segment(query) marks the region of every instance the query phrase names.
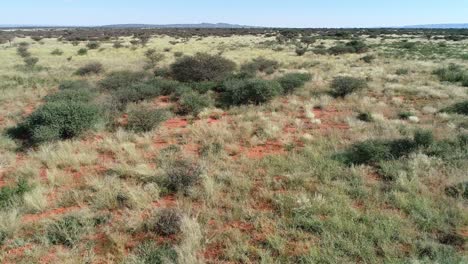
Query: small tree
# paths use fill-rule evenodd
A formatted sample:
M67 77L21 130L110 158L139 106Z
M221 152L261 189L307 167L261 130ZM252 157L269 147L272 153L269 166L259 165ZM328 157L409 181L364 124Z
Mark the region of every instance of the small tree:
M146 60L146 64L145 68L148 69L152 69L156 68L157 64L163 60L164 60L165 56L165 55L161 53L156 53L158 52L154 49L148 49L145 53Z
M25 59L24 57L24 62L26 66L27 67L31 69L35 67L39 60L37 57L26 57Z

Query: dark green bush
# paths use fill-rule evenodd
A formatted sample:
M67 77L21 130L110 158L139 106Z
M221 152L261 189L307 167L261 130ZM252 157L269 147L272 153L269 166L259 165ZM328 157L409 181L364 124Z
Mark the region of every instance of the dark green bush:
M190 84L190 87L195 91L199 92L200 94L204 94L208 92L209 91L214 91L219 90L219 87L223 85L222 84L218 82L208 81L204 82L195 82Z
M230 105L255 104L256 105L267 102L274 98L282 93L282 87L278 82L274 81L269 81L258 79L249 79L245 80L235 79L224 81L223 88L224 91L222 97L223 104Z
M367 55L363 57L362 56L361 60L367 63L371 63L377 58L373 55Z
M464 101L455 104L442 110L443 112L454 113L464 115L468 115L468 101Z
M374 120L374 119L371 113L367 112L363 112L358 114L357 119L365 122L373 122Z
M354 40L344 44L339 44L330 48L329 48L328 52L333 55L337 55L349 53L363 53L367 51L368 49L367 45L363 42L359 40Z
M400 75L407 75L409 72L409 70L405 68L400 68L396 70L395 74Z
M118 72L113 72L107 75L105 79L101 80L99 83L100 87L101 87L108 90L116 90L119 88L125 88L131 86L132 84L144 82L145 81L147 77L146 73L142 72L122 71L116 71Z
M182 217L182 213L178 209L172 208L164 208L156 211L154 215L150 221L148 229L160 235L167 236L173 235L178 233L181 231Z
M136 259L136 263L143 264L160 264L173 263L177 263L177 254L175 250L168 245L158 245L152 241L148 242L145 242L137 247L133 253ZM132 261L128 263L133 263Z
M24 57L24 62L26 66L26 67L30 68L34 68L38 62L40 60L36 57L26 57L25 59Z
M88 81L84 80L66 80L68 81L63 81L59 86L59 90L74 90L87 89L91 89L92 87L90 83Z
M140 106L140 107L132 109L128 112L128 121L126 125L127 129L138 133L141 132L146 132L150 131L156 127L161 123L166 120L169 115L166 110L156 109L151 109L145 108Z
M254 77L257 72L261 72L265 73L270 74L276 71L279 67L279 62L261 57L259 57L254 59L250 62L246 63L241 66L241 72L246 73L250 76Z
M98 119L99 111L97 107L88 103L68 101L49 102L42 106L34 112L15 128L9 130L9 134L15 138L28 140L32 144L38 144L49 141L72 138L78 136L86 130L91 128L95 124Z
M51 53L51 55L55 55L58 56L63 55L64 52L62 50L58 49L54 49Z
M437 69L432 73L436 75L437 75L441 81L452 82L462 82L466 79L468 79L468 73L459 65L453 64L451 64L447 67Z
M112 95L116 104L117 108L121 110L125 109L126 105L129 103L136 103L148 99L154 98L161 95L161 87L156 86L146 83L138 83L126 87L120 88L114 91Z
M468 200L468 181L466 182L464 182L457 184L452 185L445 188L445 192L448 196L459 199L460 198L462 198Z
M349 164L372 164L376 163L380 161L397 159L401 157L405 156L409 154L416 149L417 145L415 144L413 140L407 139L398 139L396 140L369 140L353 144L350 148L345 154L344 161Z
M21 180L17 182L15 186L9 187L11 186L5 186L0 188L0 208L4 208L12 205L16 202L17 202L21 201L24 194L32 190L32 186L30 186L25 180Z
M186 84L182 84L176 81L156 78L149 81L145 83L159 90L161 95L170 95L175 93L179 87L184 86Z
M170 66L171 73L176 80L184 82L188 82L195 81L193 82L206 81L218 81L223 79L235 69L235 63L218 55L211 55L204 53L199 53L193 56L185 56L179 59Z
M77 51L77 55L86 55L88 53L88 49L84 48L82 48Z
M297 88L301 87L307 82L311 80L311 75L307 73L289 73L277 79L277 81L281 86L283 88L283 92L287 94L290 94L294 92Z
M46 236L50 243L54 245L62 245L71 248L76 246L82 236L86 234L86 229L89 224L87 220L83 218L76 215L69 215L48 225L46 229Z
M340 77L335 77L331 83L331 95L335 97L344 97L347 95L365 88L367 87L367 82L363 79L345 76L338 76Z
M76 90L72 89L65 89L67 90L62 90L53 94L49 95L45 97L46 102L57 102L61 101L76 102L84 102L84 103L92 101L92 100L95 96L96 95L89 90L87 89L80 89Z
M420 130L415 133L414 138L415 144L418 146L424 147L428 147L434 143L434 137L432 131L428 130Z
M100 74L103 70L103 66L101 63L97 62L91 62L79 68L75 73L77 75L83 76L85 75L96 74Z
M308 48L307 47L303 47L300 46L296 47L295 51L296 55L301 56L303 56L308 50Z
M98 49L100 47L100 43L96 42L90 42L88 43L87 43L86 47L91 50L96 49Z
M168 190L174 192L181 192L186 194L196 185L201 181L202 170L200 166L196 163L187 160L179 159L174 161L169 168L166 169L166 177L167 183L166 185Z
M192 91L182 94L179 100L179 107L178 111L179 113L184 115L189 114L196 116L204 109L209 107L212 105L212 101L210 97L207 95L202 95L197 92L193 91Z

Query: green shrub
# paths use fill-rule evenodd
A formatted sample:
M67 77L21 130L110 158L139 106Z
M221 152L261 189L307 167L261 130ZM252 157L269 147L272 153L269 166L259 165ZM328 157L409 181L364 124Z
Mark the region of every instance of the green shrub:
M428 130L420 130L415 133L414 138L415 144L418 146L424 147L428 147L434 143L434 137L432 131Z
M94 42L91 42L87 43L86 47L91 50L96 49L98 49L100 47L100 43L96 42L92 41Z
M365 122L373 122L374 120L374 119L371 113L367 112L363 112L358 114L357 119Z
M464 115L468 115L468 101L464 101L455 104L442 110L443 112L454 113Z
M363 57L362 56L361 60L367 63L371 63L377 58L373 55L367 55Z
M88 53L88 49L84 48L82 48L77 51L77 55L81 55L79 56L86 55Z
M133 253L135 258L125 263L144 264L160 264L173 263L177 263L177 252L172 248L168 245L158 245L152 241L148 242L145 242L137 247Z
M54 49L51 53L51 55L55 55L58 56L63 55L64 52L60 49Z
M113 44L113 48L118 49L122 48L123 46L122 42L120 41L115 41Z
M48 225L46 229L46 236L50 243L54 245L61 245L72 248L76 246L80 239L87 233L87 229L89 224L88 220L81 217L77 215L69 215Z
M166 169L166 185L168 190L174 192L180 192L186 194L196 185L201 181L202 170L200 166L196 163L186 160L181 159L177 159L172 163L170 167Z
M36 57L26 57L25 59L24 57L24 62L26 66L26 67L30 68L34 68L38 62L40 60Z
M415 115L411 112L407 111L402 111L398 113L398 117L403 120L405 120L410 119L408 118Z
M134 107L136 108L131 109L128 113L128 121L126 125L127 129L138 133L141 132L146 132L150 131L156 127L161 123L166 120L169 115L166 110L156 109L150 109L139 106Z
M194 56L185 56L179 59L170 66L171 73L177 81L187 82L212 81L218 81L223 79L235 69L235 63L218 55L211 55L204 53L198 53Z
M39 144L48 141L73 138L79 135L94 125L98 119L99 112L96 106L81 102L67 101L49 102L42 106L34 112L16 127L10 130L9 134L16 138L28 140L32 144Z
M10 187L8 186L4 186L0 188L0 209L3 208L8 207L12 205L16 202L17 202L21 201L24 194L32 190L32 186L30 186L25 180L21 180L17 182L15 186Z
M31 54L28 50L28 46L19 46L17 49L17 53L20 57L25 58L30 57L31 55Z
M277 79L277 81L281 86L283 88L283 92L287 94L290 94L294 92L297 88L301 87L307 82L311 80L311 75L306 73L289 73Z
M259 57L254 59L250 62L246 63L241 66L241 72L246 73L250 76L254 77L256 73L259 72L270 74L276 71L279 67L279 62L274 60L267 59L263 57Z
M468 74L467 72L463 70L463 68L459 65L453 64L451 64L447 67L437 69L432 73L436 75L437 75L441 81L452 82L462 82L467 78Z
M338 76L340 77L335 77L331 83L331 95L335 97L344 97L347 95L367 87L367 82L363 79L345 76Z
M108 90L116 90L119 88L125 88L131 86L132 84L144 82L145 81L147 77L146 73L142 72L122 71L116 71L118 72L113 72L107 75L105 79L101 80L99 83L100 87L101 87Z
M223 85L218 82L208 81L204 82L195 82L190 84L190 87L195 91L199 92L200 94L204 94L208 92L209 91L214 91L219 90L219 87Z
M185 93L181 95L179 102L179 107L178 111L179 113L184 115L189 114L196 116L204 109L209 107L212 105L212 101L210 97L207 95L202 95L197 92L193 91L190 91Z
M156 211L155 213L149 224L150 224L148 229L160 235L167 236L173 235L179 233L181 230L182 217L182 213L178 209L172 208L166 208Z
M409 72L410 71L406 68L400 68L396 70L395 74L398 75L407 75Z
M397 159L401 157L405 156L409 154L416 149L417 145L412 140L408 139L399 139L395 140L368 140L361 142L353 144L350 148L345 154L344 161L349 164L373 164L381 161Z
M329 48L328 52L333 55L337 55L349 53L363 53L367 51L368 49L367 45L363 42L359 40L354 40L344 44L339 44L330 48Z
M151 86L160 91L160 95L170 95L175 93L180 86L185 86L185 84L181 84L181 83L177 81L154 78L156 79L149 80L146 84Z
M258 79L249 79L245 80L235 79L224 81L223 88L224 91L222 97L223 102L227 105L258 104L264 103L269 101L282 93L282 89L281 85L277 82L273 81L269 81Z
M97 62L91 62L79 68L75 73L77 75L83 76L85 75L96 74L100 74L103 70L103 66L101 63Z
M448 196L459 199L460 198L462 198L468 200L468 181L466 182L464 182L452 185L445 188L445 192Z
M157 53L155 49L148 49L144 54L146 58L146 63L145 68L147 69L151 69L156 67L158 63L160 63L165 57L165 55L161 53Z
M84 80L66 80L68 81L63 81L59 86L59 90L73 90L90 89L92 88L91 84L88 81Z
M295 52L297 56L302 56L309 50L307 49L309 48L305 47L298 46L297 48L296 46Z
M112 95L116 104L117 102L117 108L121 110L125 109L126 105L129 103L137 103L144 100L154 98L161 95L161 87L151 85L147 83L138 83L126 87L120 88L114 91Z
M84 103L92 101L92 100L95 96L96 95L89 90L85 89L80 89L76 90L72 89L65 89L67 90L62 90L53 94L49 95L45 97L46 102L57 102L61 101L76 102L84 102Z

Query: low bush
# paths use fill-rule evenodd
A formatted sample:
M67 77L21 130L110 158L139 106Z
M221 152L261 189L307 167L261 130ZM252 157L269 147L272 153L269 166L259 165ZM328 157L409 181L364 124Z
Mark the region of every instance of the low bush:
M38 62L40 60L36 57L26 57L25 59L24 57L24 62L26 67L30 68L34 68Z
M363 112L358 114L357 119L365 122L373 122L374 120L374 119L371 113L367 112Z
M367 45L362 41L358 40L354 40L344 44L339 44L328 49L328 52L333 55L337 55L349 53L363 53L367 51L368 49Z
M397 159L401 157L405 156L411 153L417 146L413 140L409 139L398 139L396 140L368 140L361 142L353 144L344 155L342 158L345 163L352 164L374 164L381 161Z
M468 101L465 101L461 102L454 104L453 105L442 110L443 112L454 113L464 115L468 115Z
M54 102L66 101L67 102L82 102L84 103L92 101L92 100L95 96L96 95L89 90L87 89L65 89L45 97L45 101L49 103Z
M309 50L307 49L309 48L305 47L298 46L297 48L296 46L295 52L297 56L302 56Z
M345 76L338 76L340 77L335 77L331 83L331 95L335 97L344 97L354 92L358 91L367 87L367 82L363 79Z
M134 84L128 87L120 88L113 92L112 95L118 109L121 110L125 109L128 103L137 103L144 100L153 98L158 96L162 93L159 87L150 85L145 83L140 83L138 84Z
M55 55L58 56L63 55L64 52L60 49L54 49L51 53L51 55Z
M100 47L100 43L96 42L90 42L88 43L87 43L86 47L91 50L96 49L98 49Z
M467 72L459 65L453 64L451 64L447 67L437 69L432 73L436 75L437 75L441 81L452 82L456 83L457 82L463 82L468 79L468 72Z
M186 194L196 185L201 181L202 170L200 166L196 163L187 160L181 159L177 159L172 163L170 167L166 169L166 186L169 191L174 192L180 192Z
M3 208L8 207L12 205L16 202L20 202L21 201L24 194L32 190L32 186L28 184L26 180L21 180L14 186L4 186L0 188L0 209Z
M373 55L367 55L363 57L362 56L361 60L367 63L371 63L377 58Z
M158 245L152 241L148 242L145 242L137 247L133 253L132 260L124 263L153 264L177 263L177 252L173 248L168 245Z
M105 79L104 79L99 82L99 86L105 89L110 90L116 90L120 88L125 88L130 86L133 84L144 82L147 78L147 77L146 73L142 72L122 71L116 71L118 72L113 72L107 75Z
M283 88L283 92L287 94L290 94L294 92L297 88L301 87L307 82L311 80L311 75L306 73L288 73L281 77L276 80L281 86Z
M126 125L126 129L139 133L142 132L146 132L150 131L155 128L164 121L166 120L169 115L167 111L159 109L151 109L139 106L136 106L128 111L128 120Z
M416 132L414 136L414 141L417 146L427 147L431 146L434 142L434 137L432 131L428 130L420 130Z
M59 86L59 90L73 90L90 89L92 88L91 84L88 81L84 80L69 80L62 82Z
M46 236L49 242L54 245L61 245L72 248L76 246L82 236L86 234L90 223L85 219L77 215L69 215L48 225L46 229Z
M165 57L165 55L161 53L156 53L158 52L154 49L148 49L144 54L146 58L146 63L145 68L147 69L151 69L156 67Z
M77 75L83 76L85 75L96 74L100 74L103 70L103 66L101 63L97 62L91 62L79 68L75 73Z
M409 69L405 68L400 68L396 70L395 74L398 75L407 75L409 73Z
M178 112L183 115L190 114L194 116L196 116L204 109L209 107L213 104L211 98L207 95L202 95L197 92L193 91L189 91L191 92L186 92L182 94L179 100L179 107Z
M218 55L211 55L204 53L198 53L193 56L185 56L176 60L170 67L171 73L174 78L179 81L185 82L214 81L223 80L226 76L234 71L235 67L235 63Z
M452 185L445 188L445 194L448 196L459 199L460 198L467 200L468 200L468 181L466 182L464 182Z
M279 62L274 60L267 59L263 57L258 57L249 62L242 65L240 71L243 73L247 73L248 75L253 77L258 72L266 73L267 74L271 74L275 72L279 67Z
M17 53L20 57L24 58L32 56L31 55L31 54L28 50L28 46L19 46L17 49Z
M282 93L282 87L278 82L274 81L269 81L258 79L232 79L224 82L223 89L222 100L224 104L229 105L256 104L255 105L267 102L274 98Z
M82 48L77 51L77 55L81 55L79 56L86 55L88 53L88 49L84 48Z
M12 137L29 141L30 144L39 144L45 142L76 137L94 125L98 119L99 111L97 107L87 103L71 101L58 101L45 104L35 111L16 127L9 130L8 132Z
M175 235L181 231L182 217L182 213L178 209L172 208L166 208L158 210L154 213L152 218L149 222L147 228L151 231L155 232L160 235L166 236Z

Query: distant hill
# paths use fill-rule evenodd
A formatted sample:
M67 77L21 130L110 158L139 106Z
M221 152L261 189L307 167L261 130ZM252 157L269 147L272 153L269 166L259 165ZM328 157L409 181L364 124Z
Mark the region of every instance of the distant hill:
M106 25L100 27L104 28L255 28L255 26L239 25L235 24L221 23L200 23L198 24L163 24L159 25L149 24L126 24Z
M403 28L407 28L412 29L416 28L431 29L468 29L468 24L467 23L463 24L435 24L417 25L413 25L401 27Z

